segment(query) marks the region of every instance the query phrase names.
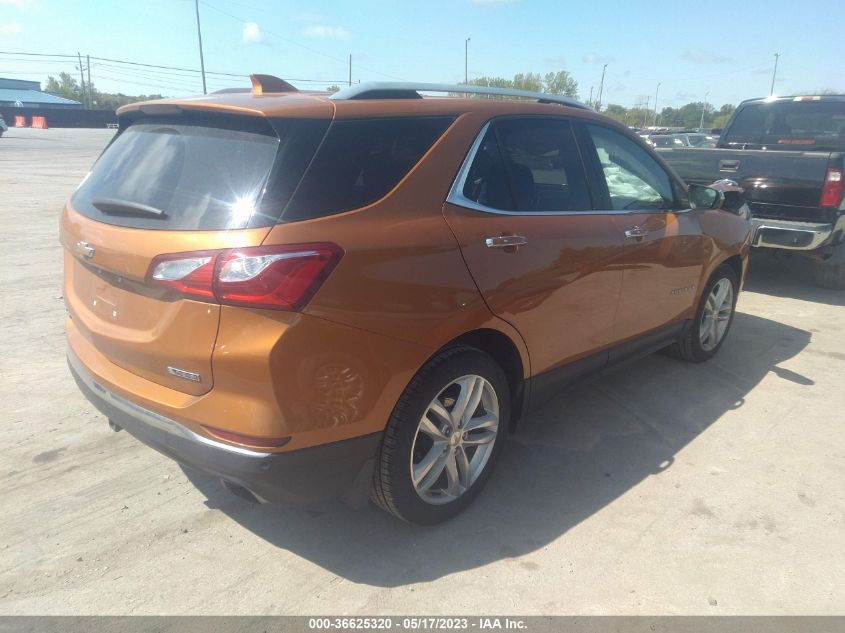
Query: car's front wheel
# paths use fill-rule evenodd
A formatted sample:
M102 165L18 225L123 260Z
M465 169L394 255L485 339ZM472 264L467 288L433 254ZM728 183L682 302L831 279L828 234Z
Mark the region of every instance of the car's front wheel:
M510 416L510 395L507 381L501 367L487 354L471 347L457 346L445 350L429 361L413 378L397 404L387 426L377 459L371 496L379 506L400 518L416 524L432 524L447 520L465 508L483 487L502 448Z

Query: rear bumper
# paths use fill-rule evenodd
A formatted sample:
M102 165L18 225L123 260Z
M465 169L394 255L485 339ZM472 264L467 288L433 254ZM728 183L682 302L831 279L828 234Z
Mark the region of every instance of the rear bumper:
M381 434L377 433L337 442L282 453L262 452L227 444L202 436L173 420L137 405L100 384L73 353L68 352L68 363L72 374L82 392L99 411L140 441L182 464L220 478L225 481L247 489L261 501L300 504L341 497L371 469Z
M843 224L844 215L837 224L827 223L818 223L762 218L753 217L754 232L752 245L758 247L777 248L795 250L815 250L829 243L839 242L842 238Z

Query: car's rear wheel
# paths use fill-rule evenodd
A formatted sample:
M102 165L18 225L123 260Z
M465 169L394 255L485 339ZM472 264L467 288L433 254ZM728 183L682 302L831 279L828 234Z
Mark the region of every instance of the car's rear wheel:
M738 292L738 279L733 269L724 264L716 270L705 287L692 325L681 340L674 344L669 350L676 356L690 362L702 362L714 356L724 342L733 320Z
M447 520L468 506L484 485L502 448L510 416L510 400L508 384L502 369L490 356L472 347L456 346L445 350L427 363L411 381L396 406L387 426L377 460L371 496L378 505L400 518L418 524L432 524Z

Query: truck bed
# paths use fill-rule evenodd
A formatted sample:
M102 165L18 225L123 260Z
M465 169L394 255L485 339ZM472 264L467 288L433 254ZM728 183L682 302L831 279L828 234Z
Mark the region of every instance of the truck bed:
M731 179L743 187L755 217L783 219L808 222L833 222L836 214L833 209L823 209L818 206L826 171L831 162L841 163L843 154L823 151L808 152L800 151L752 150L709 148L666 148L657 150L662 157L686 182L707 185L719 179Z

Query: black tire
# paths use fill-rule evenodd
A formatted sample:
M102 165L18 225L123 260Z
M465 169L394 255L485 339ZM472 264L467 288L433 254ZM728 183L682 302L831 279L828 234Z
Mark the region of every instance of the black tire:
M468 506L484 486L501 452L509 426L510 416L510 394L508 382L502 369L489 355L475 348L462 345L445 349L425 364L414 377L404 391L390 417L376 459L371 498L381 508L403 520L420 525L431 525L450 519ZM433 399L458 378L472 374L480 376L488 381L495 391L499 409L499 421L495 439L489 457L475 480L465 492L452 501L438 505L425 501L415 488L411 478L411 455L420 421Z
M681 339L666 350L677 358L690 362L700 363L710 359L717 353L728 336L734 316L739 287L737 275L729 265L721 265L713 274L705 286L699 298L699 302L692 325ZM714 287L723 279L727 279L731 284L733 292L733 297L730 316L727 327L721 339L713 349L707 350L702 347L700 336L700 328L704 314L706 301Z
M834 262L818 259L813 261L813 273L814 283L820 287L837 290L845 290L845 263L839 262Z

